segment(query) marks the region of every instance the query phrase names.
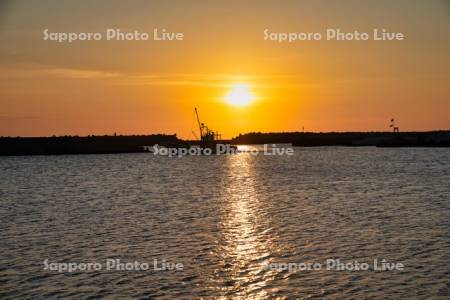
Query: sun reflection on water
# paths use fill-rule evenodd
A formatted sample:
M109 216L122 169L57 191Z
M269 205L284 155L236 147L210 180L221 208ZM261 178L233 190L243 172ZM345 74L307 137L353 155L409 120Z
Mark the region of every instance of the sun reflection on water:
M254 156L242 153L234 156L228 156L228 172L226 182L223 188L223 193L221 201L221 210L222 220L220 226L222 238L217 252L223 262L222 268L216 272L217 284L222 292L235 297L258 299L269 298L267 285L271 282L276 274L270 270L266 270L263 266L269 263L274 246L272 240L271 233L269 208L265 205L263 196L258 192L258 177L255 173L253 162Z

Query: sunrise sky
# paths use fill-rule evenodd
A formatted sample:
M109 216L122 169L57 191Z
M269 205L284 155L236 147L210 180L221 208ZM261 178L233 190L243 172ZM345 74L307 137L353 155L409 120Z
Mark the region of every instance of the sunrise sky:
M194 107L198 107L203 122L228 137L251 131L311 131L389 131L389 119L394 116L402 131L450 129L450 2L445 0L363 1L117 1L98 1L1 1L0 9L0 136L40 136L61 135L174 133L183 138L193 138L194 122ZM371 32L376 28L405 33L406 41L301 41L290 44L264 40L263 30L268 29L274 32L323 32L328 28L340 28L345 31ZM153 33L154 27L184 33L184 41L91 41L64 43L43 40L43 31L46 27L53 32L104 32L109 28Z

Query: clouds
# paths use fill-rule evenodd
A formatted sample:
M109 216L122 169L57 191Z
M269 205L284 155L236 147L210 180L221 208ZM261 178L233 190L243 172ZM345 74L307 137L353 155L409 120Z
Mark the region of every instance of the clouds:
M226 87L236 82L249 82L256 87L272 87L289 86L285 81L292 77L287 75L274 75L270 76L256 75L240 75L222 73L212 74L190 73L155 73L133 72L113 72L102 70L67 68L55 66L34 64L9 64L8 66L0 67L0 80L106 80L112 84L129 85L162 86L188 86L211 87Z

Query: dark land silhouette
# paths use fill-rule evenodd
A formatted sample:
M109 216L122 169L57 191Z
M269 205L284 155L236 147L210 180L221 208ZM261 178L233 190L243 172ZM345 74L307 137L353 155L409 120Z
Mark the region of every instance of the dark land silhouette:
M292 143L293 146L367 146L390 147L446 147L450 146L450 131L430 131L426 132L335 132L328 132L324 133L306 132L266 133L249 133L238 136L232 139L232 143L241 144L256 144L279 143Z
M0 137L0 155L37 155L60 154L96 154L119 153L124 153L143 152L142 146L147 146L157 144L163 144L178 143L179 139L174 135L169 135L155 134L155 135L111 136L89 136L85 137L73 136L47 137Z
M194 144L199 144L199 141L178 139L176 135L153 134L155 135L135 135L123 136L119 135L105 136L88 136L84 137L74 136L46 137L0 137L0 155L42 155L65 154L93 154L146 152L145 146L152 146L156 144L168 147L188 147ZM230 140L216 141L220 143L243 144L278 144L285 143L303 147L322 146L367 146L390 147L450 147L450 131L431 131L427 132L338 132L316 133L311 132L251 133L242 134Z

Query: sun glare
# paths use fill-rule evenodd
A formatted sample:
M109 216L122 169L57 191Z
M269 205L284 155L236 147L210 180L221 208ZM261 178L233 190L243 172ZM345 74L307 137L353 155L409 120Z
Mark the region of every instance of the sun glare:
M249 104L253 101L255 97L254 96L251 92L249 88L249 85L244 83L236 83L234 84L233 84L230 91L226 96L225 98L228 103L232 105L239 106L245 106Z

